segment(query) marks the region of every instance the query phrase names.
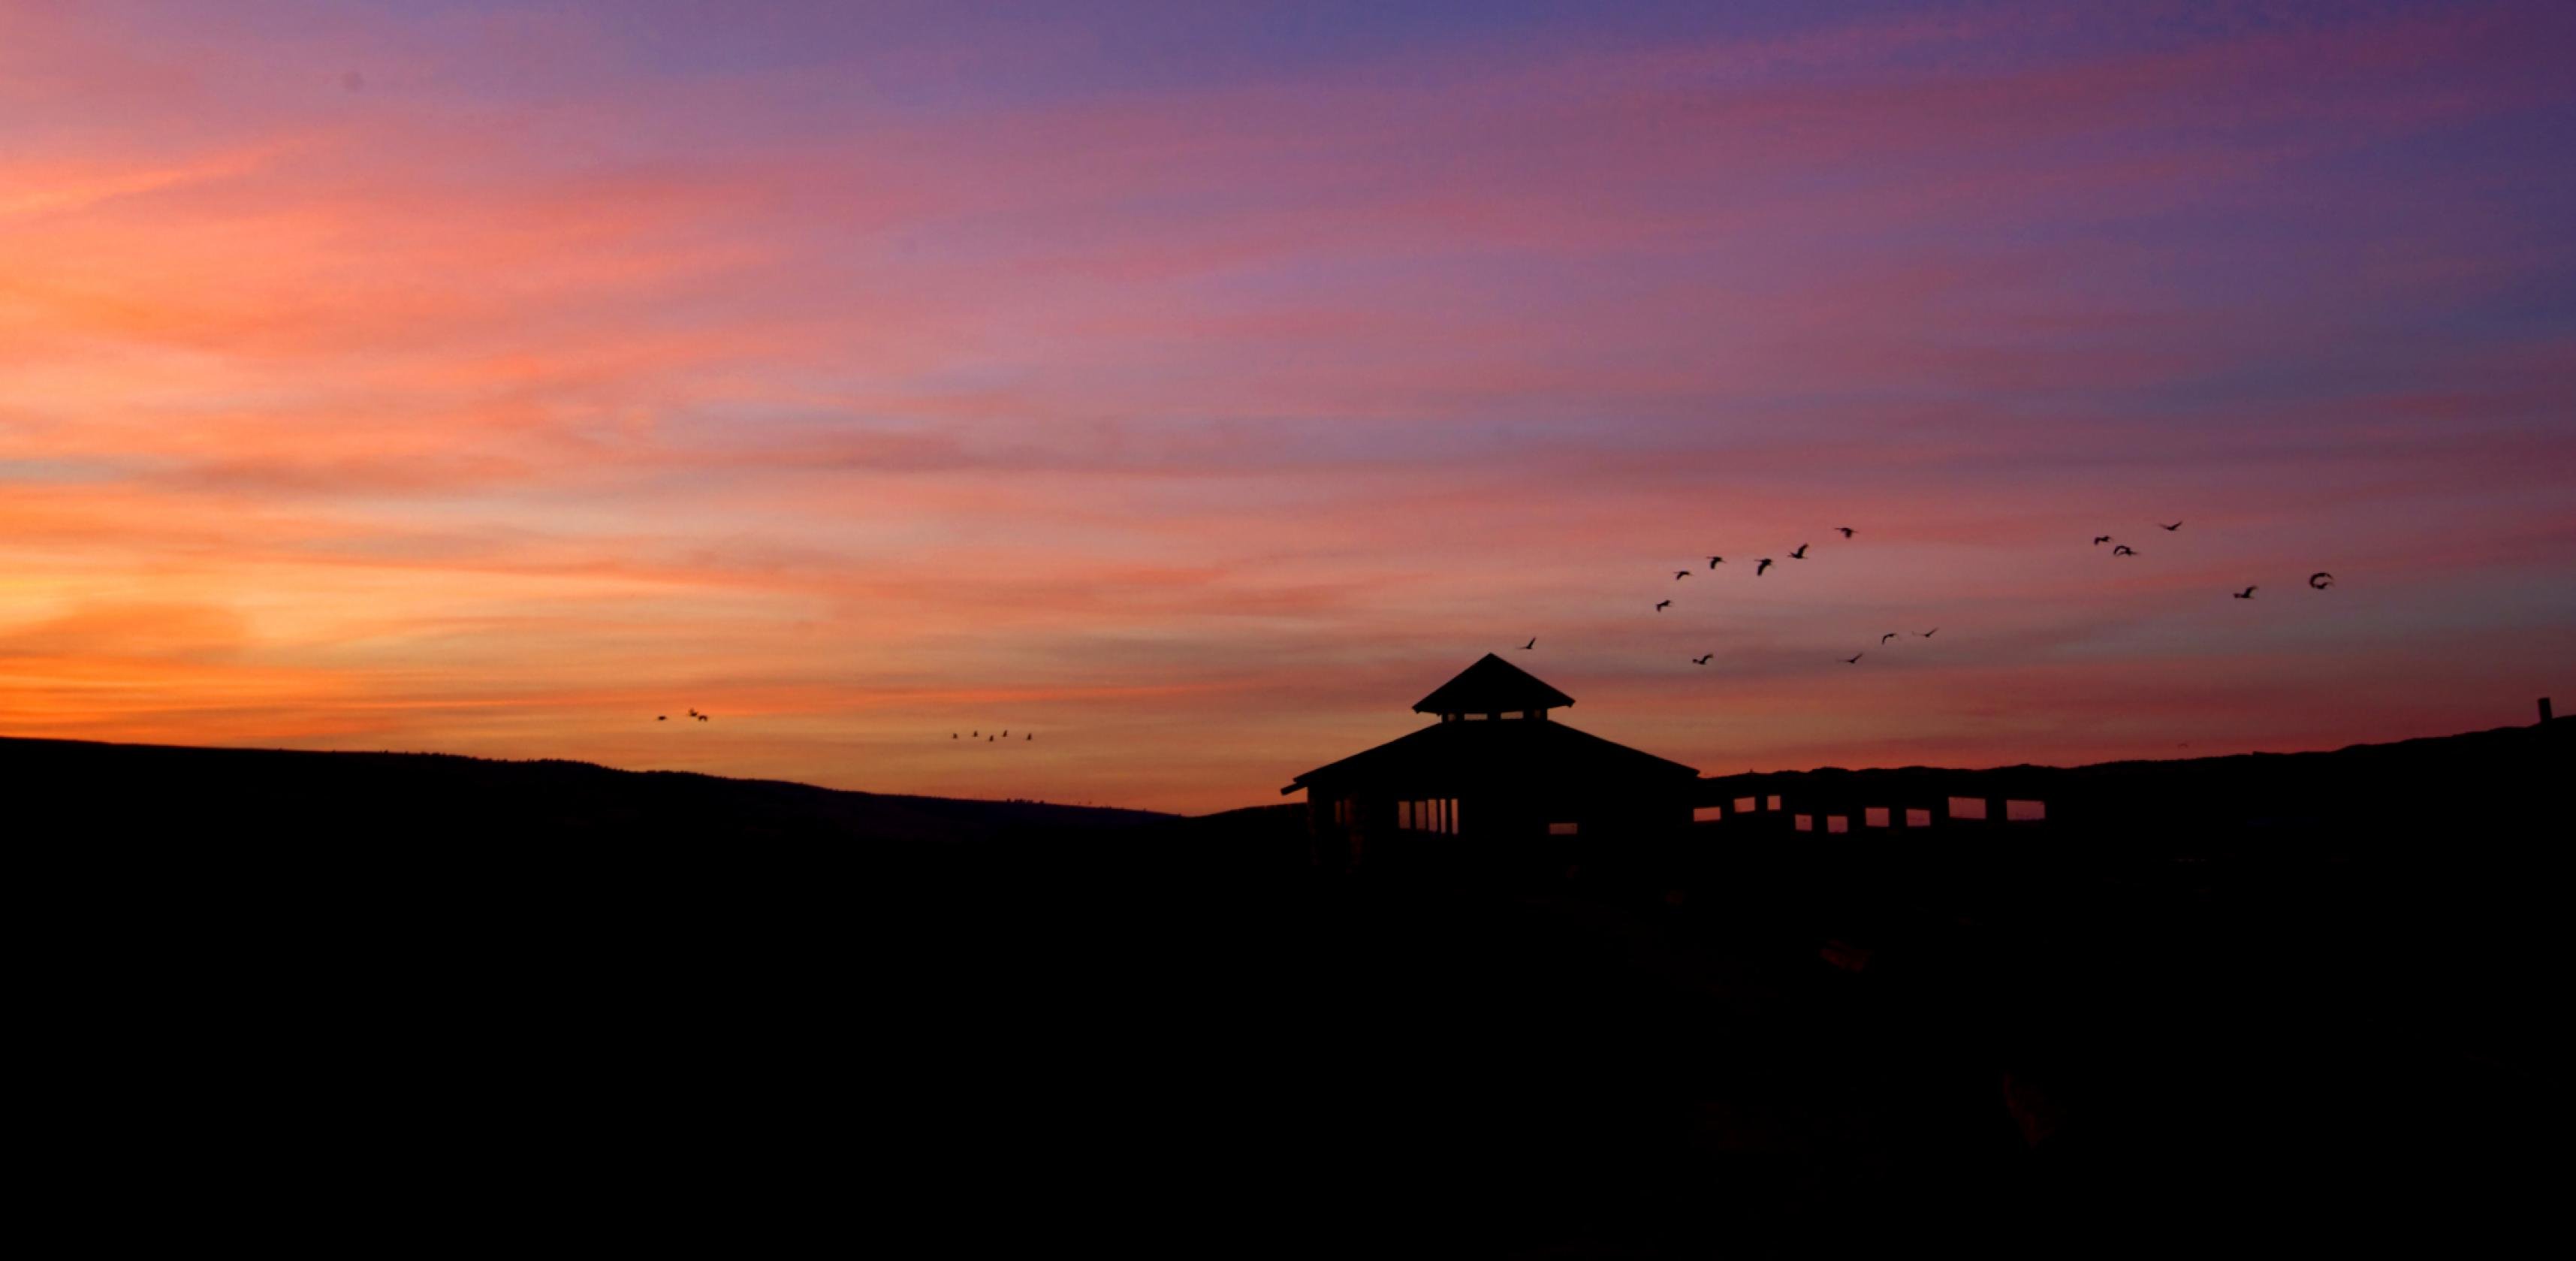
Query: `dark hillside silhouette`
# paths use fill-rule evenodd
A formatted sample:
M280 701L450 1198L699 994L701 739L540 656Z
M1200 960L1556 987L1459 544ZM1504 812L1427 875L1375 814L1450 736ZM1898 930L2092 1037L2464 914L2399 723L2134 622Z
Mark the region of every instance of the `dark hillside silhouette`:
M217 749L0 738L0 764L16 782L46 784L50 790L30 806L71 831L201 836L214 825L265 840L370 840L390 837L480 842L509 838L556 841L580 839L714 841L791 838L939 842L987 839L1013 833L1126 827L1167 816L1145 811L843 791L779 781L745 780L678 772L629 772L572 761L500 761L448 755Z
M389 1155L300 1187L360 1207L391 1184L541 1185L548 1202L736 1243L778 1228L773 1205L849 1205L828 1227L853 1242L928 1240L951 1256L1114 1238L1126 1255L1845 1255L1903 1245L2033 1257L2158 1253L2189 1243L2500 1245L2532 1227L2556 1167L2536 1152L2566 1129L2554 830L2571 726L2559 724L2325 753L2060 769L1836 771L1698 781L1727 816L1692 826L1678 851L1631 845L1576 875L1385 863L1346 876L1315 866L1305 803L1190 818L861 794L577 766L0 741L22 851L76 871L34 885L79 928L42 957L128 1091L100 1106L143 1110L204 1161L355 1134ZM2048 817L1796 831L1795 815L1909 803L2042 794Z

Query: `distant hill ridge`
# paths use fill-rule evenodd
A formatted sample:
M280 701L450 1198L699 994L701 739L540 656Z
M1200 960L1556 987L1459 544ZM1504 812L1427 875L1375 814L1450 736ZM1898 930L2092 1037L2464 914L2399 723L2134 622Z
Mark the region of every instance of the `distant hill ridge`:
M1144 810L838 790L785 781L728 778L691 772L621 770L570 760L507 761L434 753L288 751L0 737L0 784L10 792L13 829L47 827L57 832L157 830L183 836L217 828L281 838L349 837L706 839L796 837L942 842L1046 837L1181 824L1182 816ZM2046 797L2052 819L2146 827L2215 809L2381 817L2520 798L2563 757L2576 727L2560 722L2292 754L2251 753L2054 767L1820 769L1703 777L1694 792L1705 806L1757 794L1821 795L1853 805L1919 804L1946 794ZM1248 825L1266 837L1290 827L1295 804L1190 819L1187 834L1207 836Z
M2509 827L2548 812L2550 783L2563 775L2576 726L2561 721L2297 753L2252 752L2167 760L2127 760L2066 767L2027 764L1969 770L1920 766L1871 769L1824 768L1703 778L1695 788L1702 808L1777 796L1791 811L1843 815L1859 828L1867 810L1928 809L1937 815L1948 798L2043 802L2048 821L2096 835L2240 827L2385 830L2462 824L2474 816Z
M301 751L172 746L0 737L0 781L8 784L18 822L75 831L242 829L286 839L349 836L704 838L835 837L906 841L976 840L1030 833L1089 832L1172 820L1169 814L1141 810L836 790L787 781L735 779L689 772L620 770L569 760L503 761L448 754Z

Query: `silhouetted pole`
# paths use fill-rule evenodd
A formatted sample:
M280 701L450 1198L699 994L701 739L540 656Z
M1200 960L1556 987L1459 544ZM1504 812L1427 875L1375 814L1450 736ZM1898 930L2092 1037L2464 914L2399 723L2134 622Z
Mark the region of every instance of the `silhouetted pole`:
M2545 724L2551 721L2553 717L2552 705L2550 698L2545 696L2538 699L2538 705L2539 723Z

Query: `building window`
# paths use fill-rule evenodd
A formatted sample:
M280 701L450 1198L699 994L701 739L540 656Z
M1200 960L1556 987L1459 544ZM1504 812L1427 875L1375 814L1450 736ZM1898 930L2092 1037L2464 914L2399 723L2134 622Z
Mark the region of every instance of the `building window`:
M1456 836L1458 829L1458 804L1456 799L1421 799L1398 802L1398 829Z
M1932 812L1927 809L1918 809L1908 808L1906 812L1906 826L1910 828L1927 827L1932 826Z
M1566 822L1553 822L1548 825L1548 834L1552 836L1574 836L1579 834L1579 823L1568 821Z
M2006 799L2005 804L2005 816L2008 821L2044 821L2046 817L2044 802L2033 800L2020 800Z
M1887 828L1891 826L1891 813L1889 808L1870 807L1864 809L1864 822L1866 827L1875 828Z
M1351 823L1354 812L1354 804L1351 798L1335 798L1332 803L1332 820L1336 825L1347 826Z
M1827 832L1832 833L1847 833L1849 829L1849 821L1848 816L1840 815L1829 815L1827 819Z
M1782 798L1777 794L1767 796L1766 810L1777 811L1782 809Z
M1948 798L1948 815L1954 819L1969 819L1982 820L1987 817L1987 804L1984 799L1975 797L1953 797Z
M1724 816L1723 807L1717 806L1696 807L1693 812L1693 822L1711 822L1721 820Z
M1757 798L1747 796L1734 799L1733 808L1737 814L1753 813L1757 807Z
M1795 830L1804 832L1813 831L1813 816L1806 814L1795 814L1794 819Z

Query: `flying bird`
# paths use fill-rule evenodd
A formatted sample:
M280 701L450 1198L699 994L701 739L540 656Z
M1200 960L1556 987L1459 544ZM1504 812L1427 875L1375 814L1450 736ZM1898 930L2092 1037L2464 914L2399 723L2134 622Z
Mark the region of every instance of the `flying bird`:
M1845 526L1847 527L1834 527L1842 536L1849 540L1855 533L1854 528Z
M2320 571L2311 575L2307 583L2312 589L2325 590L2334 584L2334 577L2328 572Z
M1846 664L1856 664L1866 653L1858 654L1851 658L1843 659Z
M1881 641L1883 646L1889 640L1899 636L1897 632L1890 632L1883 635Z
M2113 536L2105 535L2100 536L2095 536L2092 541L2094 546L2098 546L2102 543L2112 541Z
M657 715L656 722L663 722L667 721L667 715Z
M2169 524L2158 523L2162 529L2168 532L2178 531L2182 526L2183 522L2179 521Z
M1756 572L1758 577L1775 563L1771 558L1763 558L1757 561L1757 567Z
M1803 559L1809 544L1803 543L1787 554L1794 559Z
M952 740L956 740L960 738L958 733L952 733Z
M1033 740L1033 733L1024 733L1024 740Z
M1717 565L1723 563L1724 557L1713 555L1709 557L1709 568L1713 570Z
M2241 592L2234 593L2234 598L2251 600L2256 587L2250 585Z
M2133 556L2137 554L2134 548L2124 544L2115 546L2113 554L2116 556Z
M694 717L700 716L698 711L693 708L687 708L686 712L689 716Z
M696 715L696 720L702 722L706 722L710 721L710 716L701 712L701 714Z
M1007 738L1008 734L1007 729L1000 731L999 735L1003 738Z
M1674 575L1675 580L1679 580L1688 577L1691 571L1685 570L1680 571L1676 571Z
M1920 633L1920 637L1929 638L1935 634L1939 628L1937 628Z
M1671 602L1670 600L1664 600L1658 602L1654 607L1656 612L1660 612L1667 608Z
M1704 666L1712 659L1714 654L1710 653L1701 656L1697 658L1692 659L1694 664Z
M1535 637L1532 637L1528 642L1523 645L1523 650L1530 650L1535 648Z
M987 742L994 742L995 737L990 737L986 737Z

